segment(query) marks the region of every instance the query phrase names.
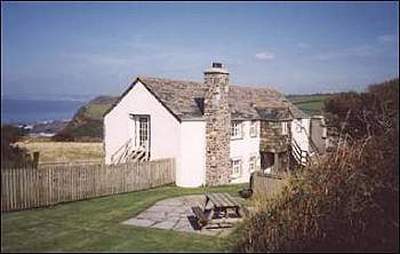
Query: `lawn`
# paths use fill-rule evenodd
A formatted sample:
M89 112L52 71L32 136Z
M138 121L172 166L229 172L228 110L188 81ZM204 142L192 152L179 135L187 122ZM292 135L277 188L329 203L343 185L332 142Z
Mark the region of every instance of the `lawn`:
M295 105L306 113L310 115L318 115L322 113L324 108L324 103L333 95L325 94L315 94L313 95L294 95L288 96L288 99Z
M31 153L35 151L39 151L40 153L39 161L42 163L48 162L63 161L61 162L67 161L69 162L87 160L102 160L104 157L103 144L100 142L53 142L51 141L43 142L28 141L18 142L18 146L26 148Z
M239 190L243 188L244 184L217 187L197 188L181 188L173 186L168 186L149 190L58 205L51 207L1 214L1 252L8 252L89 251L110 251L153 252L227 252L232 251L236 244L237 240L241 235L240 227L227 238L206 236L197 234L137 227L119 223L133 217L151 206L158 201L167 198L185 195L200 194L204 192L228 192L237 197Z

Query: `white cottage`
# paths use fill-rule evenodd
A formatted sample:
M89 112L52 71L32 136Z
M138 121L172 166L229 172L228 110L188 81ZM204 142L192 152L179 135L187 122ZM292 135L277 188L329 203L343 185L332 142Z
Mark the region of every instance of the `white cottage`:
M133 160L150 160L175 157L176 161L176 185L183 187L197 187L203 185L212 185L248 182L251 173L257 170L272 171L289 170L292 163L303 164L307 162L308 155L318 152L317 147L311 139L319 140L319 147L324 147L324 134L323 118L312 118L300 110L286 99L282 94L270 88L241 87L229 85L229 74L220 63L213 63L212 67L204 72L205 78L204 83L188 81L143 77L138 77L104 116L104 143L106 164L115 164Z

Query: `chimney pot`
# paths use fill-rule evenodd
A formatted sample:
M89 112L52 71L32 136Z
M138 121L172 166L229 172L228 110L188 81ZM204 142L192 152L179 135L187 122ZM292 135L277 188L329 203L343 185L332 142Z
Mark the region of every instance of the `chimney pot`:
M213 62L212 65L213 68L223 68L223 64L218 62Z

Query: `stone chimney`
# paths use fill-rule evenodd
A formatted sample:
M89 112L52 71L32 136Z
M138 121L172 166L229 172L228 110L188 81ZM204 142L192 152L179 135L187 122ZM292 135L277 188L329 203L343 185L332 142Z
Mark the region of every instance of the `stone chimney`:
M229 72L225 69L221 63L213 63L211 68L204 72L205 84L207 90L204 102L204 114L206 121L206 184L212 186L230 183L231 168L230 155L231 118L231 115L228 101L229 87Z

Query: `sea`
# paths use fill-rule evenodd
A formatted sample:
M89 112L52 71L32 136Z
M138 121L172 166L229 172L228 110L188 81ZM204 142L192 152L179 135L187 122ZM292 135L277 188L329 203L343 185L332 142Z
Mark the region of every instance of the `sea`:
M82 100L46 100L3 98L1 100L1 120L2 124L31 124L42 123L57 120L70 120L79 108L87 102Z

